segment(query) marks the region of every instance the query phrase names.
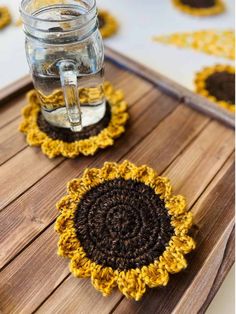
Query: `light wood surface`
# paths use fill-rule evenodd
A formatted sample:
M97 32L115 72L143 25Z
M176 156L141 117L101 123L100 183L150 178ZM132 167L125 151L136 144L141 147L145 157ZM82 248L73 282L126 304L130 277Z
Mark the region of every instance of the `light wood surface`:
M0 252L0 312L6 314L17 313L79 313L83 314L130 313L203 313L212 299L234 261L233 237L234 217L234 131L208 116L194 110L181 100L177 100L165 94L149 81L127 71L111 62L106 62L106 76L115 86L124 90L129 104L130 119L125 134L110 148L100 152L93 157L80 157L74 160L66 160L60 157L50 161L41 153L40 148L27 147L23 135L18 132L17 127L20 121L20 110L25 100L21 90L12 97L5 97L6 101L0 108L0 165ZM189 257L189 267L182 273L172 276L169 285L165 288L149 290L141 302L128 301L116 290L111 297L104 298L91 286L90 281L73 278L68 269L68 260L58 257L56 251L58 236L53 229L54 222L58 214L54 205L60 197L64 195L67 181L80 175L86 167L102 166L104 161L119 161L128 159L138 164L148 164L171 179L175 192L185 195L194 214L197 248Z

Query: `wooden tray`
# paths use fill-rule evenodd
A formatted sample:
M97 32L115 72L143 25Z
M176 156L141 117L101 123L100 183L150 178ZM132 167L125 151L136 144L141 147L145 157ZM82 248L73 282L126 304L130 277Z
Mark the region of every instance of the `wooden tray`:
M2 103L0 121L0 162L1 166L0 185L0 313L81 313L85 314L128 313L204 313L232 265L234 261L234 130L215 120L212 116L231 125L231 118L225 119L221 110L211 110L211 117L195 110L186 104L187 100L193 107L204 111L203 101L196 105L193 94L182 90L144 68L118 55L111 51L107 51L106 76L115 86L123 89L130 107L130 119L127 131L111 148L101 151L93 157L80 157L74 160L67 160L60 158L50 160L42 154L39 148L28 147L22 134L16 130L21 120L20 110L25 102L24 91L32 87L28 78L10 87L1 94ZM73 278L68 269L68 260L58 257L56 251L58 236L53 229L54 221L58 214L54 205L65 193L66 182L71 179L80 175L85 167L101 167L104 161L119 161L127 159L138 164L147 164L170 178L174 186L174 192L185 195L188 200L188 206L192 209L197 230L196 234L197 248L189 257L189 266L184 272L172 276L168 287L149 290L141 302L136 302L125 299L118 290L106 299L92 287L89 280L85 280ZM163 93L156 84L175 95L179 94L178 100Z

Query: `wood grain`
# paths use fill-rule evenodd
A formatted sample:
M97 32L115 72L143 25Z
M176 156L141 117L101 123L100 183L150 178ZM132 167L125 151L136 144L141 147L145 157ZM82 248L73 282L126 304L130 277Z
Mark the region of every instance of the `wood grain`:
M216 292L234 259L232 243L234 183L233 153L234 147L232 130L166 95L154 87L151 83L111 63L106 63L106 73L110 80L125 91L130 107L130 118L126 132L111 148L99 152L95 157L80 157L74 160L65 160L61 158L50 160L43 156L39 149L25 146L24 137L15 130L19 120L19 110L25 100L22 95L13 98L0 107L0 136L0 146L4 152L0 155L1 166L0 187L0 221L0 269L0 312L5 314L20 313L26 314L36 311L40 313L121 313L196 313L205 309ZM55 203L65 192L65 186L67 181L80 175L85 167L99 167L107 160L119 161L128 159L138 164L148 164L170 178L174 186L174 192L186 195L190 209L192 207L198 232L196 236L198 247L196 251L189 256L189 266L186 271L172 277L168 287L161 289L151 289L140 302L127 301L117 290L110 298L104 298L92 288L89 280L79 280L72 277L68 269L68 260L56 256L56 244L59 236L53 231L53 223L58 213L55 209Z

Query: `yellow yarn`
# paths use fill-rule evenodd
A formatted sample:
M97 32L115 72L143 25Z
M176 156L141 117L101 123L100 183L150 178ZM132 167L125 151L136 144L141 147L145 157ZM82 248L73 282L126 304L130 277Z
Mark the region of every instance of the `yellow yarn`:
M169 273L176 273L187 267L187 263L184 256L195 248L195 241L187 234L192 224L192 213L187 211L185 198L179 195L174 197L171 193L171 185L167 178L158 176L154 170L144 165L139 167L128 161L124 161L123 163L119 164L112 162L106 162L102 168L96 168L86 169L81 177L70 181L67 185L67 195L62 198L57 204L57 208L60 212L55 224L55 230L59 233L58 254L71 259L70 266L70 270L74 276L82 278L91 277L92 285L105 296L109 295L112 291L114 287L118 286L119 290L128 298L140 300L146 290L146 286L151 288L161 286L166 286L169 279ZM171 238L167 247L163 254L159 258L149 265L139 268L122 271L99 265L88 259L76 235L76 231L74 225L74 216L80 201L84 194L94 187L108 180L113 180L116 178L131 179L142 182L147 185L153 188L158 196L162 198L171 218L171 224L174 229L174 234Z
M225 6L222 0L215 0L215 5L211 7L207 8L194 8L190 6L183 4L181 0L172 0L172 2L176 8L185 13L196 16L207 16L220 14L225 11Z
M88 155L94 155L98 149L107 147L113 145L114 139L120 136L125 131L124 127L128 119L127 107L127 103L125 102L123 92L119 90L115 90L109 82L105 82L104 85L105 96L111 106L111 119L107 128L103 129L98 135L90 137L90 138L69 143L64 142L60 140L54 140L45 133L40 130L37 124L37 119L40 108L40 103L37 97L36 91L31 91L27 94L28 104L22 109L23 121L20 125L19 130L26 134L27 143L31 146L41 146L42 152L50 158L52 158L61 155L68 158L76 158L79 154Z

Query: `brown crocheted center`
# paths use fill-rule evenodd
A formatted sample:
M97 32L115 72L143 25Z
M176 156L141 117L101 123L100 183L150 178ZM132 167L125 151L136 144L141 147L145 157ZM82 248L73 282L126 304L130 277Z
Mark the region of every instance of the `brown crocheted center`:
M220 101L225 101L231 104L235 104L235 75L226 71L221 71L223 72L216 72L208 77L206 80L205 85L206 83L206 88L210 94Z
M111 119L111 109L109 104L107 101L106 105L106 109L104 117L97 123L83 128L82 131L78 132L72 132L70 129L53 126L48 123L40 112L38 116L37 123L40 130L45 133L51 138L55 140L61 140L69 143L89 138L98 135L101 131L107 127Z
M215 4L215 0L181 0L182 4L186 5L193 8L209 8L214 6Z
M120 178L115 180L106 181L88 191L81 200L75 213L74 221L77 237L81 244L88 258L100 265L110 267L113 269L125 270L144 266L148 265L162 255L174 232L173 228L171 225L171 220L164 203L152 188L143 183L132 180L125 180Z

